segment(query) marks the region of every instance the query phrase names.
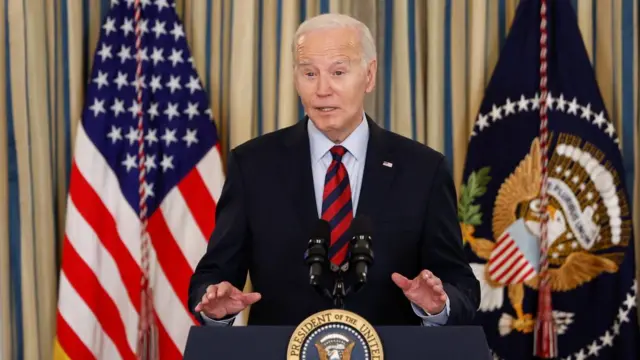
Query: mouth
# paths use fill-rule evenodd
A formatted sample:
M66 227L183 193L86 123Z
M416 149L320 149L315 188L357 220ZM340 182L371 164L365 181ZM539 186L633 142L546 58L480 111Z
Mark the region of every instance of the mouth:
M332 107L328 106L326 107L315 107L316 111L323 112L329 112L334 111L338 109L337 107Z

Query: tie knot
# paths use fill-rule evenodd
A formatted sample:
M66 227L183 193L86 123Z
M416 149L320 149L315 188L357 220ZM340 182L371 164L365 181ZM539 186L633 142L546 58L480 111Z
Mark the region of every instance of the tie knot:
M346 152L347 151L344 147L340 145L335 145L337 146L332 147L330 151L334 160L340 162L342 158Z

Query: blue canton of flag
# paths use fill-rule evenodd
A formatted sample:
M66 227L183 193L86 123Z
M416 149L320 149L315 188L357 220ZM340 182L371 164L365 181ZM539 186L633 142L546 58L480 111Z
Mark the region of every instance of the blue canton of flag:
M215 210L224 181L217 131L208 104L208 97L196 72L181 22L172 0L111 0L112 5L102 24L86 94L85 106L77 133L70 184L58 308L57 350L65 354L59 358L135 359L139 350L139 323L154 322L152 334L153 346L165 359L181 359L190 327L197 324L187 304L189 278L206 248L215 224ZM150 304L145 301L141 279L148 270L153 296ZM145 254L143 244L150 243L149 255ZM144 311L144 304L152 306L151 312ZM142 132L139 127L140 111L142 115ZM137 3L141 15L136 17Z
M575 12L568 0L548 1L548 95L546 99L549 132L548 171L547 243L552 305L559 358L573 360L598 359L640 359L636 306L637 286L635 278L632 221L618 136L605 108L578 27ZM482 296L475 322L483 326L495 359L534 359L534 335L538 305L538 291L540 267L540 187L542 175L540 128L540 0L522 0L481 105L469 144L459 205L459 217L469 261L476 276L481 282Z

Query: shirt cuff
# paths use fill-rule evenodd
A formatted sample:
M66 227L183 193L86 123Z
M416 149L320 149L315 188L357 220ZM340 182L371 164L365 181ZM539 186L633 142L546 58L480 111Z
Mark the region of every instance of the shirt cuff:
M234 316L227 319L217 320L208 317L205 313L201 311L200 314L202 317L205 323L205 325L210 326L227 326L232 325L234 321L238 314L234 315Z
M436 314L428 314L425 310L413 303L411 303L413 309L417 316L419 316L423 321L423 326L441 326L446 324L450 313L450 301L448 297L447 297L444 309L440 313Z

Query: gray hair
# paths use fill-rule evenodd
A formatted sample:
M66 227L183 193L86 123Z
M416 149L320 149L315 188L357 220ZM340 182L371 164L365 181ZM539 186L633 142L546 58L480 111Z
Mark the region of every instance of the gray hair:
M300 24L294 36L292 47L293 58L295 58L296 47L301 36L314 30L344 28L344 27L353 28L357 30L360 36L360 42L364 67L371 61L377 58L376 45L370 30L365 24L358 20L347 15L335 13L326 13L308 19Z

